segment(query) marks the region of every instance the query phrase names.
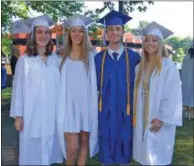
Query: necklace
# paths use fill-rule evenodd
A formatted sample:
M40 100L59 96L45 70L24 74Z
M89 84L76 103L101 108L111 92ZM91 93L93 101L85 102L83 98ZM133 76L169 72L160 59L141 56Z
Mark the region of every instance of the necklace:
M45 63L47 62L47 56L40 56L41 60Z

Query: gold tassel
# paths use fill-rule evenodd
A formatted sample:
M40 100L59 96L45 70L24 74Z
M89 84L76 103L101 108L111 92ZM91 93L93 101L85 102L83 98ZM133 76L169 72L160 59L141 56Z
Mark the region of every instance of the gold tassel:
M127 115L130 115L130 104L127 104Z
M106 53L107 49L105 49L102 60L101 69L100 85L100 92L99 96L100 94L99 105L98 103L99 108L99 112L102 112L102 91L103 85L104 79L103 81L104 72L104 68Z
M99 105L99 112L102 112L102 98L100 98Z
M133 127L136 127L136 115L134 115L133 118Z
M127 88L127 104L126 108L127 106L126 111L127 115L130 115L130 72L129 63L128 52L126 48L125 47L126 61L126 74Z

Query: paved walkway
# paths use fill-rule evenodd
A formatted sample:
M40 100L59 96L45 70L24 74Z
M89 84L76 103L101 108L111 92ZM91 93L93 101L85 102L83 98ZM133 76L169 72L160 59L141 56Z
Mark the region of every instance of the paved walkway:
M2 150L1 148L2 155L1 157L2 161L2 165L17 165L18 155L18 134L15 129L14 126L14 121L13 119L9 117L9 112L10 102L9 100L5 101L4 102L2 98L1 115L1 130L2 130L1 134L2 134L1 138L2 140L1 144Z

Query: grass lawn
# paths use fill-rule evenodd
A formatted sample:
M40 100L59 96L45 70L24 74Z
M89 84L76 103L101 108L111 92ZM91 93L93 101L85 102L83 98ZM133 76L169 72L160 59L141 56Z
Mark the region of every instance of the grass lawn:
M173 165L194 165L194 139L194 121L192 120L184 120L183 126L177 128L176 139L174 154L173 159ZM11 92L11 88L7 88L2 90L2 105L3 105L10 102ZM96 156L91 159L88 159L88 165L98 165L100 164L97 156ZM137 163L133 162L130 164L133 165Z
M6 89L1 89L1 109L5 108L3 107L6 106L9 102L10 104L11 94L11 88L4 88Z

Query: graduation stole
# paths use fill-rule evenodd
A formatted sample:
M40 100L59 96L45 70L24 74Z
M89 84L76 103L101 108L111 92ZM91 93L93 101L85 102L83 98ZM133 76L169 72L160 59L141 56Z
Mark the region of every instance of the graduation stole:
M130 75L129 77L130 73L129 62L128 52L126 48L125 47L126 63L126 73L127 89L127 102L126 111L127 115L130 115ZM105 60L107 53L107 48L106 48L103 55L102 59L101 68L100 83L99 104L98 103L99 107L99 112L102 112L102 90L104 79L103 80L104 76L104 68Z
M149 96L150 92L149 94L150 91L148 83L146 85L145 80L144 78L143 83L143 87L145 91L144 98L145 96L145 102L143 103L144 107L144 131L146 129L148 120L149 106Z
M144 88L145 93L143 97L145 98L143 105L144 109L143 107L144 113L144 130L147 126L148 119L149 109L149 104L150 88L148 82L148 81L151 77L151 75L148 79L148 77L142 79L142 78L141 79L142 85L143 90ZM133 110L133 126L136 127L136 118L137 106L138 94L138 90L140 90L139 87L136 87L137 83L137 79L139 78L136 78L134 92ZM138 74L136 77L141 77L142 77L142 67L143 65L141 64L139 73Z

